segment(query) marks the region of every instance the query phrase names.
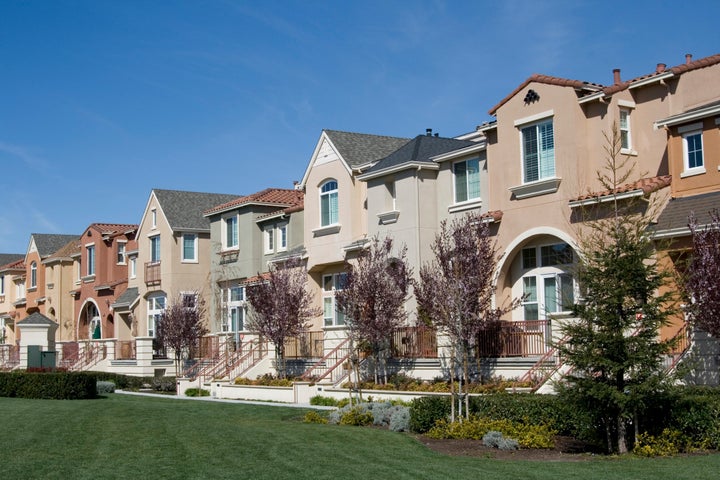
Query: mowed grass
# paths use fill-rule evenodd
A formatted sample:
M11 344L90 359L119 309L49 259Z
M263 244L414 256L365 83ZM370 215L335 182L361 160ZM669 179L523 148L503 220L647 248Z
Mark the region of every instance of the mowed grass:
M660 459L600 459L583 462L510 462L482 458L450 457L429 451L411 435L370 428L305 424L301 420L306 410L294 408L142 397L114 394L101 399L84 401L55 401L0 398L0 479L214 479L233 478L256 479L479 479L624 479L716 479L720 468L720 454Z

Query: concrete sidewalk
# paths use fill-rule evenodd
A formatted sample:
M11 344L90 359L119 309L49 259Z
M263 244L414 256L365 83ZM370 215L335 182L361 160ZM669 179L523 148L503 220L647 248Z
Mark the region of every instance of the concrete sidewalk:
M205 397L191 397L174 395L160 394L145 392L126 391L118 389L114 392L119 394L169 399L197 401L206 401L220 403L246 404L268 406L295 408L322 410L334 410L338 407L326 406L319 406L307 404L270 402L253 401L247 400L220 399L207 396Z

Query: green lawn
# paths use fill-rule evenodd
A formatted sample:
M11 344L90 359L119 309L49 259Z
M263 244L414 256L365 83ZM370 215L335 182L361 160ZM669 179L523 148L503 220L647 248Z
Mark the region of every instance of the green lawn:
M210 479L233 478L256 479L447 479L451 478L484 479L628 479L715 479L720 468L720 455L697 456L666 459L600 459L588 462L560 463L509 462L488 459L452 458L429 451L409 435L367 428L303 424L301 418L305 410L292 408L140 397L112 394L106 398L84 401L55 401L0 398L0 479L39 478L76 479Z

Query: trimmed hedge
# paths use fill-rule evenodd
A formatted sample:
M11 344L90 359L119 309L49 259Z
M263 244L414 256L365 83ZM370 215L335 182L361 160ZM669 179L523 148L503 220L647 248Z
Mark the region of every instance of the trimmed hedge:
M36 399L90 399L97 397L97 377L83 372L48 372L44 373L19 371L21 372L0 373L0 396Z

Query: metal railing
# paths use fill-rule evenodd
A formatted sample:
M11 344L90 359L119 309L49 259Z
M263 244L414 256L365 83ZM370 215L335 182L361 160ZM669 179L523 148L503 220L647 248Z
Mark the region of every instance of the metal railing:
M478 337L477 355L482 358L530 357L546 355L550 351L549 340L549 333L550 323L546 320L536 320L532 321L502 321L494 322L483 329Z
M350 370L349 359L351 353L350 344L350 337L344 339L341 343L306 370L300 379L318 382L329 378L333 384L337 384L349 375Z
M63 354L59 366L67 369L71 371L79 371L88 370L102 360L106 358L107 350L105 343L93 342L83 343L81 349L81 344L77 342L70 342L63 344Z
M156 261L154 262L145 262L145 281L146 285L159 285L161 282L161 261Z
M409 326L399 328L394 331L391 340L391 353L394 358L438 358L437 336L436 331L430 328L422 326Z
M20 362L20 347L16 345L2 344L0 347L0 371L8 371L14 369Z

